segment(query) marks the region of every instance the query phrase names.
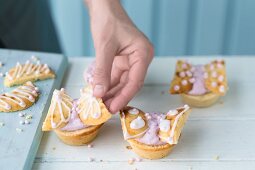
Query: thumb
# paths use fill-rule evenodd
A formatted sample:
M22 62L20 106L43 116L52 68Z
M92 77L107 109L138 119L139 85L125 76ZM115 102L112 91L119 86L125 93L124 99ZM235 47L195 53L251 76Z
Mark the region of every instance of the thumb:
M93 95L96 97L100 97L100 98L104 96L110 87L111 73L113 60L114 58L114 50L111 50L109 47L108 49L104 48L103 50L97 50L96 48L96 60L94 73L93 82Z

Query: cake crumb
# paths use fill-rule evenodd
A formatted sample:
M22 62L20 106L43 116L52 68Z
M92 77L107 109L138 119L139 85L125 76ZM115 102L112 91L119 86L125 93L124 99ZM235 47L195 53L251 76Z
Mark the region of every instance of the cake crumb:
M19 128L16 128L16 131L19 133L23 132L23 129Z
M27 115L26 114L25 119L28 120L32 119L32 115Z
M93 148L93 144L88 144L87 147L89 148Z
M225 103L223 101L219 101L220 106L221 105Z
M134 159L129 159L128 162L128 164L132 165L134 163Z
M126 146L126 149L131 150L133 148L130 146Z
M142 158L136 158L137 163L138 162L142 162Z
M4 122L0 122L0 128L6 125L5 124Z
M189 169L190 170L194 169L190 166Z
M56 150L56 147L53 147L52 150Z
M165 91L161 91L161 95L164 95L165 93Z
M89 162L92 162L96 160L92 157L90 157L88 158Z
M215 155L214 158L214 160L219 160L219 155Z

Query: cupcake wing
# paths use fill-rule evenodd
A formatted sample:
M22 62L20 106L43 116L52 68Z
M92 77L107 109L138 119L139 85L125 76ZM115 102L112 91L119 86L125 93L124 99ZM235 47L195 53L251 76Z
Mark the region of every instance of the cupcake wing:
M193 77L192 73L191 72L192 65L184 61L180 60L178 60L176 64L176 68L173 80L172 81L170 86L170 90L169 90L171 94L177 94L186 93L192 89L192 83L190 81Z
M216 60L214 61L213 61L209 64L205 65L206 76L205 83L206 87L212 92L224 96L226 92L228 89L226 74L225 62L222 60L218 61Z
M11 112L23 110L28 108L34 104L38 98L39 96L39 91L37 87L31 82L26 82L26 83L21 86L20 86L8 93L1 94L0 97L0 112Z
M64 90L54 90L50 106L46 117L43 123L42 130L45 131L49 131L53 129L56 129L64 127L68 122L70 118L71 114L71 110L73 106L73 99L69 96L66 94Z
M125 140L134 138L138 138L144 135L145 133L148 129L148 122L145 116L145 113L142 111L136 108L127 106L122 110L120 112L120 116L123 132L124 138Z
M55 76L54 72L51 70L47 64L43 64L39 63L35 64L30 62L31 61L28 61L24 64L17 63L16 66L10 69L4 80L4 85L8 87L14 86L15 85L19 85L24 83L28 81L34 81L47 79L52 78L56 77Z
M85 125L99 125L105 122L110 119L112 115L108 110L102 100L103 99L97 98L96 99L93 95L93 91L91 86L88 86L81 90L81 96L79 100L78 101L78 110L79 116L82 121Z
M188 105L184 105L186 106L175 109L177 110L172 110L168 112L166 117L165 119L160 121L159 128L160 126L159 135L159 136L161 140L170 144L177 144L181 133L184 126L186 122L188 117L191 110L189 106Z

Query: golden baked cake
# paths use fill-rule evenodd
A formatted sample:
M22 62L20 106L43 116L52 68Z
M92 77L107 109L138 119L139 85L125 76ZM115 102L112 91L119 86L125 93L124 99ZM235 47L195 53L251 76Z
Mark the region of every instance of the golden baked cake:
M39 96L39 88L35 86L32 82L29 81L24 84L16 88L10 92L5 93L0 95L0 112L11 112L23 110L28 108L34 104L37 100Z
M193 65L186 61L178 60L176 66L175 74L170 86L170 94L180 94L184 102L192 106L199 107L207 107L213 104L218 100L220 96L224 96L228 89L226 74L225 61L223 60L215 60L205 65Z
M15 67L10 69L4 80L4 85L8 87L14 86L15 85L19 85L24 83L28 81L34 81L47 79L52 78L56 77L55 76L54 72L51 70L47 64L41 64L40 62L34 63L28 60L25 64L21 64L18 62Z
M131 146L133 151L137 154L143 158L150 159L159 159L164 157L168 155L173 148L178 142L180 135L185 124L187 120L189 114L191 110L189 106L185 104L185 106L178 108L174 110L171 110L167 113L145 113L137 108L129 107L124 108L120 113L121 122L123 131L124 139L128 141Z

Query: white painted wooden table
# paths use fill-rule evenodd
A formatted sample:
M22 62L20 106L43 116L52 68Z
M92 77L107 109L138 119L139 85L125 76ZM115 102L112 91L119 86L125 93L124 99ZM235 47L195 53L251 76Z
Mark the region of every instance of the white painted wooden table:
M119 119L117 115L103 126L99 135L93 143L94 148L88 148L87 146L75 147L69 146L60 142L54 133L44 133L37 156L34 162L33 169L103 169L147 169L176 169L233 169L255 169L255 113L254 109L255 103L255 57L245 56L226 57L227 69L227 73L230 89L227 95L212 107L203 109L194 109L183 131L182 138L169 156L163 159L153 161L147 160L140 162L136 162L132 165L128 165L128 159L138 157L130 150L126 149L128 143L123 140L122 132ZM138 95L132 100L130 105L138 107L147 111L167 111L183 104L178 96L172 96L168 94L169 83L173 76L175 64L177 58L170 57L168 58L155 58L149 70L144 87ZM84 84L82 79L83 69L90 63L91 59L79 58L70 58L71 63L63 85L73 97L79 97L79 90ZM204 63L211 60L214 57L193 57L189 59L195 63ZM89 157L95 158L95 162L89 162Z

